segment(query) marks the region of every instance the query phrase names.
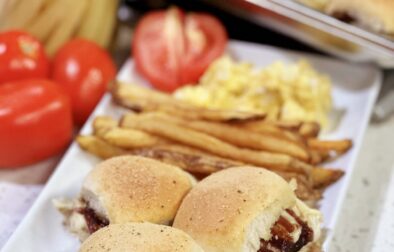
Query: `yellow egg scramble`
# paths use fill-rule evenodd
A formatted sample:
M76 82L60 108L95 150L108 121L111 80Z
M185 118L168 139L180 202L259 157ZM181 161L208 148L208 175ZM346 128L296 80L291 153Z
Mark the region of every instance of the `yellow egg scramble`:
M317 72L307 61L303 60L293 64L286 64L282 62L276 62L262 69L257 69L251 64L243 62L236 62L228 56L223 56L212 63L196 85L187 85L177 90L174 94L176 98L188 101L196 105L208 108L263 112L267 113L269 119L313 121L318 122L324 127L329 123L327 117L332 105L331 96L331 81L327 76Z

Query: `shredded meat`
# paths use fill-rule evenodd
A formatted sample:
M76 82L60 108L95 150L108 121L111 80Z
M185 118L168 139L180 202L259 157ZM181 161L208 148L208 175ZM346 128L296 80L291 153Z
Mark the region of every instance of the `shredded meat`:
M93 209L86 207L78 210L79 213L83 215L86 221L89 233L91 234L95 232L101 228L105 227L105 226L109 225L109 221L106 219L102 218L97 215Z
M297 252L308 243L313 240L313 232L311 228L303 221L291 210L288 209L287 212L295 219L299 226L291 224L288 220L281 216L271 229L272 237L269 241L260 240L260 249L256 252ZM295 243L290 235L295 229L301 227L301 233L299 238Z

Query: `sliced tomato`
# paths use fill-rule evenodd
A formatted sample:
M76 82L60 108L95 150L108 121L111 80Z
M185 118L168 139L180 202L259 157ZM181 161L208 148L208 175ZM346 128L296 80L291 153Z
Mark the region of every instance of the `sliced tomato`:
M11 82L0 85L0 168L10 168L32 164L56 154L60 152L66 148L70 141L72 136L72 116L71 107L68 96L61 90L59 86L51 81L42 79L28 79L26 80Z
M132 45L136 68L138 72L151 82L152 85L158 89L170 92L183 85L197 82L199 78L204 72L211 62L223 54L228 40L226 31L220 21L211 15L202 13L189 13L185 15L182 11L176 8L172 8L166 11L157 11L151 12L144 16L138 24L135 33Z

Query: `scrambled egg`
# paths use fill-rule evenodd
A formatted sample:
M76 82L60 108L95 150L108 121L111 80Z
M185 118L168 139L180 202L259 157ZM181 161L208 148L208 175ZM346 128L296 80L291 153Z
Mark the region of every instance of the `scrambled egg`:
M307 61L302 60L294 64L285 64L281 62L277 62L260 70L255 69L253 65L243 62L237 63L228 56L223 56L212 63L205 73L200 79L198 85L188 85L177 90L174 94L176 98L188 101L196 105L209 108L263 112L266 112L269 119L313 121L318 122L323 126L327 126L328 122L327 116L332 106L331 97L331 86L330 79L326 76L314 70Z

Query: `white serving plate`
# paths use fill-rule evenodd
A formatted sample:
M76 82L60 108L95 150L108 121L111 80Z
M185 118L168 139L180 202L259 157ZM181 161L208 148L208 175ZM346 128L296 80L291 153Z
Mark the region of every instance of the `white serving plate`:
M278 60L289 62L293 62L301 58L306 58L320 71L329 75L333 83L333 95L334 107L343 108L347 111L335 131L326 134L324 138L351 138L354 142L354 146L347 154L327 166L345 169L346 175L338 182L329 188L325 193L320 208L325 217L324 225L329 231L324 247L328 250L330 243L332 230L335 226L354 166L371 113L372 108L374 104L381 85L381 72L375 67L368 65L355 65L327 58L282 50L277 48L236 41L232 41L229 45L229 52L237 59L249 61L260 67L270 64ZM95 157L81 150L76 143L73 143L58 166L35 203L27 215L3 249L2 252L47 251L77 251L79 246L78 240L67 232L62 225L62 216L56 211L51 202L52 198L67 197L75 197L78 193L86 174L100 161ZM104 114L119 117L123 110L113 105L109 94L106 94L82 130L82 134L89 134L91 130L91 122L95 116ZM133 63L130 59L124 66L118 76L118 80L137 82L147 85L134 71Z

